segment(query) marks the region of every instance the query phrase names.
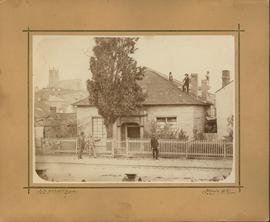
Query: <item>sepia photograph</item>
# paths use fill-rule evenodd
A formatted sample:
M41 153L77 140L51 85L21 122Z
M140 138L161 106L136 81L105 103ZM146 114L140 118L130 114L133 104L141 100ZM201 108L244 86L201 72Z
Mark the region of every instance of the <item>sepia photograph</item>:
M53 1L31 0L0 0L0 120L1 124L0 163L0 222L75 221L114 222L239 221L269 221L269 0L264 0L191 0L149 0L145 1L121 0L57 0Z
M151 183L236 183L236 130L235 126L236 106L235 57L235 35L140 35L134 36L56 35L32 35L32 137L33 183Z

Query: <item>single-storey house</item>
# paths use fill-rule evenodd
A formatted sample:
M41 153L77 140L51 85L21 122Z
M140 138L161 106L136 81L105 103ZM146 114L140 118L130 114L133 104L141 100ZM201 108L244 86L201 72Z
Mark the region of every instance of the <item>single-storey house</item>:
M127 138L146 138L150 136L151 130L151 125L152 121L156 121L156 123L162 125L167 123L172 127L176 129L181 129L185 131L189 138L193 137L194 128L199 133L203 133L205 128L206 114L211 105L209 102L198 97L196 93L192 93L192 89L197 89L198 82L192 80L191 83L195 82L195 87L191 87L191 92L189 93L182 91L182 88L176 80L170 80L167 76L148 68L147 68L144 74L144 78L138 82L142 89L148 93L146 99L143 103L143 107L141 111L132 115L119 117L114 126L117 127L117 139L124 140ZM76 108L78 132L83 131L87 134L91 134L95 137L101 138L106 136L106 131L102 117L98 114L98 110L94 105L90 103L88 97L73 104Z

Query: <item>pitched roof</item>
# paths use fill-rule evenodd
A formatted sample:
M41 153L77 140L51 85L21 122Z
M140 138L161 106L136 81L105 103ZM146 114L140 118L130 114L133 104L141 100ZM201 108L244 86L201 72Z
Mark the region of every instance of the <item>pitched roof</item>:
M180 83L177 81L170 81L166 75L157 72L149 68L147 68L144 73L144 78L137 83L147 92L146 100L142 103L145 105L210 105L206 102L186 93L181 90ZM90 104L88 97L73 104L75 106L93 106L93 104Z
M141 87L145 89L147 93L147 97L145 101L144 100L144 105L209 105L209 104L193 96L186 93L181 90L181 86L180 88L178 82L172 81L169 80L168 77L153 70L149 68L147 68L144 74L145 74L143 80L138 82Z

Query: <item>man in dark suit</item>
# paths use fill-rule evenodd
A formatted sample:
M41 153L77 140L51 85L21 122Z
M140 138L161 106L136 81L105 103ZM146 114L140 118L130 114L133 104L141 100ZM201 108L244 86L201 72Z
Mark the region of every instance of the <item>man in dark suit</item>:
M153 154L153 159L158 159L159 155L159 143L156 135L152 135L151 140L151 146Z
M85 147L86 143L84 132L81 132L78 138L78 146L79 150L78 151L78 159L82 159L82 154Z
M183 81L183 86L182 91L186 92L184 91L186 91L188 95L189 93L189 88L190 80L188 75L186 72L185 77Z

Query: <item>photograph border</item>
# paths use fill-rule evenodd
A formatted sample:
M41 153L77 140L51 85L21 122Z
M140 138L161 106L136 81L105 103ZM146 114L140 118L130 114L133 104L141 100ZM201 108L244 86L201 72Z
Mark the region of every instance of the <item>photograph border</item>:
M241 182L241 160L240 115L240 84L241 80L240 71L240 61L241 63L240 54L240 33L246 31L241 28L239 23L236 29L220 29L176 30L70 30L66 29L64 30L32 29L28 28L21 31L27 33L27 90L28 124L28 138L27 161L27 186L22 187L27 190L29 195L31 189L102 189L125 188L131 189L146 188L191 188L189 189L198 188L235 188L240 190L244 187ZM236 131L234 144L235 144L235 178L236 180L234 184L228 185L225 183L218 185L217 183L209 184L204 183L196 184L192 184L188 183L188 185L182 184L171 184L167 183L143 184L125 183L125 186L119 183L112 184L108 183L105 185L96 183L92 185L86 184L75 185L69 184L65 185L61 184L57 185L53 184L38 185L38 186L33 185L31 181L31 156L33 148L32 145L32 104L32 79L31 72L32 74L30 52L31 54L31 42L30 40L31 34L42 33L77 33L75 34L84 33L107 33L105 34L133 33L165 34L190 33L212 33L223 33L230 34L234 33L236 45L235 43L235 70L237 75L235 75L235 87L237 87L235 95L235 103L236 105L235 110L236 122L235 127Z

